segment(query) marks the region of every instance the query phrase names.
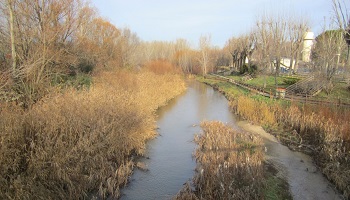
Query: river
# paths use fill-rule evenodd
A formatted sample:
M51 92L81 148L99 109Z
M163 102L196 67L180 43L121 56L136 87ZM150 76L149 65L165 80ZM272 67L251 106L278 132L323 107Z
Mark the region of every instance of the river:
M195 81L189 81L187 92L175 99L169 102L169 104L158 111L158 119L157 121L159 137L148 142L145 156L140 161L145 163L148 169L147 171L136 169L131 177L131 181L122 191L122 200L132 200L171 199L182 188L184 183L191 180L193 176L196 163L192 158L192 154L195 149L195 145L193 141L194 135L200 132L199 123L204 120L217 120L228 124L235 129L240 129L237 124L240 124L230 110L227 99L223 95L206 85ZM294 199L339 199L327 180L319 173L315 173L316 168L312 164L311 159L300 153L293 153L287 148L280 144L275 140L270 141L265 139L268 150L267 157L283 172L285 172L285 177L291 185L291 192ZM298 176L296 168L304 171L308 170L307 167L311 169L305 173L312 174L305 179L312 179L311 182L305 181L304 174ZM252 126L245 124L241 125L245 130L249 130ZM256 127L251 131L257 134L262 134ZM313 183L311 187L303 185ZM302 181L301 186L297 181ZM276 153L274 150L281 151ZM276 154L281 155L276 157Z
M128 199L132 200L143 199L170 199L182 188L184 183L191 180L194 174L195 162L192 157L195 147L193 140L195 134L200 132L199 123L204 120L217 120L230 123L233 127L235 123L235 117L229 110L228 102L224 96L206 85L195 81L189 81L186 93L179 97L173 100L166 106L159 110L157 123L159 136L155 139L148 142L146 155L149 159L145 158L141 160L147 165L148 171L143 171L136 169L127 187L122 190L123 195L121 199Z

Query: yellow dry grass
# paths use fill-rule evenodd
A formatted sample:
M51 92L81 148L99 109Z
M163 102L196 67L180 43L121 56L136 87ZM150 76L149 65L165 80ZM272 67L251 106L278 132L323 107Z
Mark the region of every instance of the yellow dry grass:
M185 199L190 196L193 199L263 199L262 191L263 187L263 162L262 139L249 133L241 133L234 130L221 122L215 121L210 122L205 122L201 123L203 133L195 136L195 141L198 146L194 155L197 162L196 174L193 180L195 188L195 192L196 198L193 197L188 185L174 198L179 199Z
M26 112L3 105L1 109L0 128L0 199L77 199L97 197L104 198L108 196L119 197L119 188L125 184L133 168L132 156L136 154L143 154L145 147L145 141L155 136L155 110L185 90L184 80L178 75L163 74L159 75L146 71L132 73L128 71L119 71L117 72L103 72L94 79L95 84L88 90L77 91L72 89L62 92L51 93L49 97L43 99Z
M239 96L236 100L232 101L230 101L230 106L234 109L235 113L254 123L257 123L262 125L267 126L273 127L276 123L276 119L274 113L274 108L268 105L267 103L254 100L246 96Z
M258 124L270 127L276 127L281 125L285 127L289 130L296 130L298 138L302 138L300 145L311 147L314 151L316 160L321 167L323 172L329 179L333 181L340 190L344 192L344 196L350 199L350 120L350 110L346 108L325 106L323 105L306 105L300 106L292 104L293 105L283 107L277 104L273 105L267 105L266 103L255 100L245 96L241 96L233 101L231 105L235 112L244 118Z

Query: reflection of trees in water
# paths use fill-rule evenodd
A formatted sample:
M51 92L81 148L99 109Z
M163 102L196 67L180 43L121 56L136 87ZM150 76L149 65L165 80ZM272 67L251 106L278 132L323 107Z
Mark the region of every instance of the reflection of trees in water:
M199 90L199 95L197 95L198 101L197 99L198 104L197 107L198 107L197 111L197 115L200 117L206 117L207 110L208 104L209 99L208 101L207 94L210 92L207 90L212 90L211 88L204 84L198 83L193 85L198 92Z
M160 119L167 113L176 105L178 101L182 96L186 94L186 92L185 92L181 95L180 95L173 99L168 102L167 105L162 107L158 109L156 114L158 115L158 119Z

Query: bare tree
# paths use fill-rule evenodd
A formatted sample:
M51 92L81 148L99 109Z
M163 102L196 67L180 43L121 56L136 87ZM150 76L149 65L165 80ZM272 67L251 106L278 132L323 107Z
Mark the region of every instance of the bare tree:
M204 36L202 35L199 40L200 56L201 54L200 59L199 58L202 67L202 71L203 75L205 75L207 74L210 60L210 52L211 40L211 36L209 35Z
M314 54L313 58L315 63L315 69L319 71L322 74L324 74L329 83L330 83L338 68L340 62L341 54L344 51L346 44L343 37L344 37L342 30L326 30L316 38L316 44L313 50Z
M259 19L258 19L256 23L255 36L256 40L257 52L259 54L258 59L257 59L261 69L260 71L264 71L270 67L271 62L272 40L271 42L272 38L271 32L269 28L268 20L266 16L264 16Z
M230 53L232 57L232 67L236 69L237 70L241 70L241 69L246 63L244 62L249 61L247 62L249 68L249 64L250 58L255 48L255 38L253 33L249 33L249 34L239 36L238 38L233 37L229 39L226 43L225 47Z
M335 15L336 21L338 24L339 29L343 31L344 38L347 44L347 64L350 65L350 61L349 57L350 51L350 13L347 3L345 3L345 1L336 0L332 0L333 6L333 10Z
M254 32L255 37L256 41L256 53L257 57L256 59L259 66L258 69L259 73L263 74L264 76L264 87L265 89L267 83L266 76L267 72L268 74L268 70L271 66L272 56L272 47L273 49L272 42L272 34L269 28L268 19L266 16L262 16L257 20L256 24L256 28Z
M293 71L291 70L295 70L298 65L299 57L302 50L302 46L304 37L308 30L308 22L304 19L306 18L292 16L288 19L287 30L289 51L287 51L289 54L290 60L290 64L289 69L291 73Z
M173 58L174 56L175 65L181 67L182 71L186 73L191 73L192 71L192 66L190 54L190 46L187 40L183 39L177 39L175 43L175 52Z
M271 48L272 52L272 55L274 55L275 65L275 84L277 88L277 82L277 76L279 76L281 63L280 62L282 58L282 54L285 43L287 39L287 22L283 16L278 16L275 18L270 18L268 23L271 32L272 40L271 39L273 48Z
M140 40L136 33L132 32L129 28L124 28L122 31L122 44L121 42L122 48L122 62L124 67L135 67L138 63L139 65L138 50L139 46L140 48Z
M258 20L257 19L255 36L257 41L256 44L258 48L260 53L260 58L262 59L261 63L265 69L273 60L274 65L271 65L272 69L270 70L275 72L275 84L277 88L277 76L279 76L281 63L280 62L285 51L286 43L287 39L287 21L284 16L280 15L272 16L267 16L265 15Z
M15 72L15 76L18 81L13 86L18 94L28 102L35 102L45 91L44 86L50 83L52 75L66 71L70 66L75 64L74 54L72 54L74 35L81 22L80 18L81 14L80 10L82 5L80 0L45 0L37 0L33 1L29 0L7 0L2 2L2 5L6 5L7 11L2 10L9 27L1 30L8 32L1 34L6 41L11 41L12 58L12 71Z

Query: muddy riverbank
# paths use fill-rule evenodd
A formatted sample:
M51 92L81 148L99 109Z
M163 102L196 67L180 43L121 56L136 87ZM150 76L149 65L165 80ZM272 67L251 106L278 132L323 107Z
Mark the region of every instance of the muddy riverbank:
M343 199L337 190L336 192L335 186L326 179L313 162L311 157L300 152L296 152L292 151L287 147L283 145L272 135L263 130L262 126L253 125L245 121L241 121L237 123L239 127L246 131L259 135L263 138L266 147L265 151L267 162L271 163L279 172L276 175L286 179L290 186L290 191L294 200L300 200L313 199L324 200L332 200Z

